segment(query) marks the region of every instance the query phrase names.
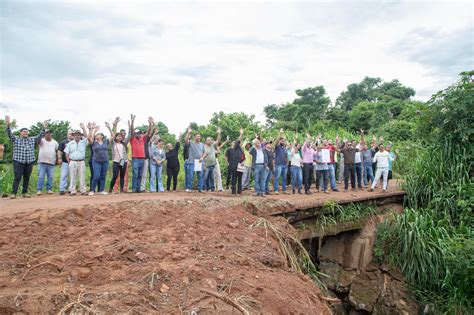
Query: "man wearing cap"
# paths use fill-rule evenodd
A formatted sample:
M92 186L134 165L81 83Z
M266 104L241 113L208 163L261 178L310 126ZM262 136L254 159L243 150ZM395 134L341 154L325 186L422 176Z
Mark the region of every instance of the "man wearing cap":
M37 195L41 195L44 186L44 182L45 176L47 177L46 188L48 194L52 194L52 187L54 171L55 166L57 163L57 155L58 145L57 141L52 138L52 131L46 128L44 138L40 138L38 141L39 148L38 159L38 170L37 191Z
M190 137L192 130L189 128L185 138L185 143L189 145L189 150L188 161L186 165L187 169L186 188L186 192L191 192L193 188L194 174L195 172L197 176L197 183L198 191L202 193L203 187L203 170L195 170L195 164L198 160L201 164L205 155L205 149L204 144L200 141L202 136L198 133L194 136L194 141L190 141Z
M146 156L146 147L150 136L151 128L152 123L154 126L154 121L150 116L148 120L150 125L148 134L142 134L141 129L134 129L134 123L136 116L132 114L131 116L131 120L129 124L129 132L131 149L132 153L132 172L133 176L132 181L132 192L137 193L141 192L141 187L142 177L144 172Z
M60 195L64 195L67 188L68 188L69 170L69 166L65 151L65 149L68 143L74 140L74 138L71 131L68 131L67 138L59 143L57 154L58 164L61 165L60 182L59 187Z
M16 198L20 181L23 177L22 196L28 198L28 189L29 181L35 159L35 145L44 135L45 129L48 125L47 121L43 122L43 128L38 136L33 137L29 137L29 132L27 128L21 128L19 138L13 135L10 124L11 122L9 115L5 116L6 131L9 138L13 144L13 160L14 178L11 197L12 199Z
M74 140L68 143L65 149L66 157L69 166L70 184L70 195L72 196L76 195L76 185L77 177L79 177L79 190L82 195L86 195L85 172L85 166L86 148L88 143L87 136L87 132L84 125L81 122L80 126L83 131L82 133L78 130L71 132Z

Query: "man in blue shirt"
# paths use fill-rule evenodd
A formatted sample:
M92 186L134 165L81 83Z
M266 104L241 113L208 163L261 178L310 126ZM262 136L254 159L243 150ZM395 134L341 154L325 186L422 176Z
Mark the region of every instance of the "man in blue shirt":
M70 182L70 195L72 196L76 195L76 181L79 176L79 190L82 195L86 195L85 174L85 164L86 148L88 143L87 136L87 132L84 125L81 122L80 126L84 132L82 134L78 129L72 133L74 140L68 143L65 149L66 157L69 166Z

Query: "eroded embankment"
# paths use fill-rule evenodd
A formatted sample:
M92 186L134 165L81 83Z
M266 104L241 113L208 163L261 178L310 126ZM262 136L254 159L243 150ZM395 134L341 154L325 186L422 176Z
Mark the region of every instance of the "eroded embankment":
M324 301L320 290L311 279L288 268L278 242L269 230L254 224L259 218L256 214L288 205L269 202L254 203L203 199L159 202L155 201L124 202L119 204L82 207L74 209L50 211L46 210L0 217L0 313L69 313L76 311L104 313L194 313L205 314L214 313L329 314L330 310ZM294 232L283 218L270 218L275 224Z

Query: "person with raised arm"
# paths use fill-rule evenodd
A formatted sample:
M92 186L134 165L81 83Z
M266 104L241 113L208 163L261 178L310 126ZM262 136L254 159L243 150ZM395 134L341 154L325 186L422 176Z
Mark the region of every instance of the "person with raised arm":
M132 192L137 193L142 192L141 188L142 178L144 171L145 164L146 154L145 150L147 145L147 139L148 135L143 133L138 129L134 129L134 125L136 117L134 114L131 114L129 124L129 132L130 142L132 154ZM151 120L151 116L149 122L149 124Z
M217 163L216 155L219 151L217 144L211 137L207 137L205 142L204 149L204 154L201 158L204 163L205 168L204 175L203 185L205 190L207 191L211 190L213 193L215 190L214 173L215 167Z
M307 195L311 195L312 193L310 189L312 183L313 169L314 155L315 151L312 147L312 143L311 136L308 134L305 142L302 149L301 148L302 153L303 165L303 178L305 193Z
M151 141L150 152L150 193L157 192L164 192L164 189L162 181L162 174L164 162L166 161L166 153L164 149L164 141L154 134Z
M146 183L149 176L150 166L149 167L151 155L150 154L150 150L152 145L152 141L151 140L155 135L158 131L156 127L155 123L152 117L149 117L148 120L149 123L146 131L145 134L146 135L145 140L144 148L145 156L143 169L140 184L140 192L146 192Z
M57 153L58 149L58 145L57 141L52 138L52 134L51 130L46 129L44 137L38 140L39 149L38 156L38 163L37 165L38 171L37 188L36 186L37 195L41 195L44 186L45 178L47 178L46 185L46 190L48 194L52 194L53 179L55 166L58 164L58 158Z
M5 116L6 133L13 145L13 164L14 178L10 198L15 200L20 182L23 178L22 196L25 198L31 197L28 193L29 180L32 172L35 159L35 146L43 136L48 125L47 121L43 122L43 125L39 135L30 137L28 128L21 128L19 137L13 135L11 128L11 120L9 116Z
M166 187L168 192L172 191L176 191L179 171L180 169L179 155L180 145L179 139L181 138L181 133L174 146L170 143L167 144L168 151L166 152L167 170L167 180ZM173 181L173 187L171 191L171 181Z
M70 192L70 196L75 196L77 187L76 186L76 182L79 177L79 190L82 195L86 195L85 172L85 165L86 149L88 142L88 134L85 127L83 123L80 124L82 131L78 130L72 132L73 141L69 142L65 148L66 158L68 162L69 168L70 183L69 188Z
M93 153L92 163L93 171L93 175L92 184L90 188L89 196L94 196L97 186L98 188L98 194L105 195L109 194L105 191L105 184L106 176L109 165L109 156L108 152L109 148L109 141L102 132L97 132L100 128L96 123L92 123L92 131L88 134L87 139ZM108 127L110 131L110 126L108 126Z
M288 153L286 147L286 140L284 134L284 129L281 127L279 135L275 142L274 153L274 162L275 166L273 186L275 194L278 194L279 188L279 180L281 177L282 189L282 193L286 194L287 193L286 189L286 185L288 168Z
M124 137L123 132L115 133L117 123L120 119L117 117L113 124L112 129L108 122L105 122L105 126L106 126L110 133L110 141L112 157L112 177L109 188L109 193L112 193L118 178L119 178L119 186L120 188L116 191L119 193L123 193L125 184L125 178L127 170L128 159L127 154L127 144L129 139Z
M339 137L336 138L337 151L344 155L344 191L347 192L348 190L349 176L350 178L352 191L356 191L356 184L355 167L354 165L356 152L360 151L352 145L352 141L347 141L345 138L342 144L339 144Z
M381 176L383 176L383 187L382 192L387 192L388 181L389 163L397 158L396 154L394 158L387 150L386 152L385 147L382 143L379 146L379 151L374 155L373 162L377 164L377 169L374 181L369 191L372 192L376 186L378 181L379 181Z
M265 176L268 169L268 155L266 150L262 146L260 140L257 138L253 140L253 146L249 152L252 157L252 164L254 176L254 182L255 192L254 196L264 197L265 189L265 181L266 177Z
M330 150L329 151L330 162L326 165L328 165L328 172L331 190L337 192L339 191L337 187L336 180L336 159L335 161L336 148L333 144L332 140L328 139L329 140L323 140L322 144L322 149Z
M188 158L187 169L188 174L186 182L186 192L192 192L193 186L194 176L195 172L197 176L197 187L199 192L202 192L203 188L203 171L202 164L205 151L204 145L201 141L201 135L198 133L195 134L193 141L190 141L190 135L193 130L187 129L191 131L186 135L185 142L187 144L189 144L189 153ZM200 167L200 170L195 170L195 165Z
M241 142L240 137L238 140L233 142L233 144L226 152L226 159L228 163L228 171L231 175L231 191L232 195L241 195L242 191L242 179L243 169L239 169L239 165L245 160L245 155L241 146Z
M298 143L295 137L294 142L294 144L291 150L291 168L290 166L291 176L292 192L294 195L297 188L298 194L302 194L302 169L303 161L300 152L301 147Z

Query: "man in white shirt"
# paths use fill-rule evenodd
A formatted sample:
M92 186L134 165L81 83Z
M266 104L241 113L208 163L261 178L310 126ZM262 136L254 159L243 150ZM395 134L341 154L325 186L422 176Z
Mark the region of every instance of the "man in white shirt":
M52 138L52 134L51 130L45 130L44 138L40 138L38 141L39 148L38 161L38 170L37 191L37 195L41 195L44 185L45 175L47 179L46 185L46 189L48 194L52 194L52 189L54 170L55 166L57 163L57 157L58 143Z
M389 166L389 162L395 160L397 156L393 158L390 153L386 151L384 145L379 145L379 151L375 155L373 159L373 163L377 163L377 169L376 173L375 178L369 191L373 191L377 184L381 176L383 176L383 192L386 192L387 188L388 178Z

